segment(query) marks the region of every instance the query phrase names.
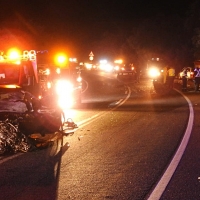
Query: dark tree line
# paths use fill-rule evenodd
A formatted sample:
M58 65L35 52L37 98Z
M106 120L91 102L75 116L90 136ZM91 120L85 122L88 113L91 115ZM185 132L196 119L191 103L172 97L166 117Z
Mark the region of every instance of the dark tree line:
M181 17L178 15L166 15L162 14L155 16L151 18L137 20L133 20L124 27L121 26L116 23L114 24L108 24L108 27L112 27L112 29L108 31L105 31L101 38L94 43L94 49L98 52L102 52L106 55L115 56L120 56L138 65L145 66L146 62L153 57L159 57L167 61L169 65L173 66L179 70L185 66L192 66L194 60L200 60L200 16L199 12L200 6L200 2L197 0L191 6L188 10L185 17Z
M119 18L115 19L111 17L97 18L85 17L88 13L79 7L75 7L76 18L70 10L71 6L65 11L63 0L63 6L56 10L55 3L44 0L43 2L34 7L30 5L30 8L23 8L23 4L12 5L13 12L10 12L11 9L10 4L0 4L0 9L4 9L0 13L0 50L6 49L14 45L24 49L41 49L54 47L59 49L61 47L70 51L74 55L80 56L81 59L88 59L88 55L91 50L94 52L96 60L104 56L113 59L122 58L141 66L145 66L146 62L153 57L159 57L165 60L176 68L180 69L185 66L192 65L194 60L200 59L200 2L197 0L191 4L185 16L180 16L176 14L171 15L161 14L152 17L144 18L134 18L127 20ZM4 13L7 13L6 18ZM91 12L95 12L93 9Z

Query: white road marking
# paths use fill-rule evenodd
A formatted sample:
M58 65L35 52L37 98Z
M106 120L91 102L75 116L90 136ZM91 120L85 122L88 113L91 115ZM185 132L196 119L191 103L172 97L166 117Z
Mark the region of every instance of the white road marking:
M82 93L84 93L88 88L88 82L84 80L83 81L85 82L86 86L84 90L83 89L82 87Z
M123 100L124 99L122 99L118 100L115 104L116 105L120 104Z
M102 112L95 115L91 117L81 121L77 123L77 124L79 128L85 126L90 123L91 123L91 121L95 119L100 116L101 116L106 113L109 111L106 111L104 112ZM128 89L128 93L125 99L120 99L116 104L116 106L109 110L110 111L113 111L114 110L123 104L127 101L131 94L131 90L129 86Z
M189 117L188 124L183 138L174 156L165 172L152 192L148 198L148 200L159 200L160 198L164 192L176 169L182 157L188 143L189 139L191 135L194 118L194 114L193 107L191 102L184 94L177 90L176 91L178 92L185 98L188 103L190 112Z
M12 159L17 157L23 155L23 153L19 153L15 154L11 156L4 158L1 160L0 159L0 164L1 164Z

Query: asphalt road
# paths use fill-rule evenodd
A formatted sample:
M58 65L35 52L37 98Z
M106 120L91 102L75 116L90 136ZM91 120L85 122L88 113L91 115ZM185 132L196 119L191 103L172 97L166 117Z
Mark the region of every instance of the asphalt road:
M83 72L84 83L83 104L82 109L72 109L65 112L67 118L72 118L79 128L71 135L55 141L53 145L48 148L22 154L20 153L13 156L5 157L0 157L0 199L41 200L92 199L147 199L166 169L178 147L182 139L187 125L189 109L186 100L180 93L173 91L167 96L160 96L154 92L151 81L143 76L140 83L128 82L125 83L117 81L115 75ZM184 199L184 192L189 191L180 189L180 183L186 187L190 185L185 180L186 178L189 183L190 173L194 174L194 179L190 179L191 183L195 180L197 189L198 183L198 176L191 167L191 161L195 161L192 165L196 170L199 162L196 155L198 144L198 134L193 134L183 159L177 171L162 197L164 199ZM194 99L195 111L198 110L198 94L195 94L190 96ZM198 131L198 123L195 122L194 130ZM189 199L199 199L197 198L186 198ZM196 193L195 197L197 197L198 189ZM196 148L193 149L195 143Z
M199 133L200 129L200 120L199 116L200 112L200 93L198 92L194 92L194 84L192 81L188 81L188 91L183 93L187 98L189 98L192 104L194 111L194 122L192 131L190 139L186 149L180 163L179 164L176 171L173 176L162 197L161 198L162 200L175 199L173 200L180 199L195 200L200 199L200 172L199 168L200 164L199 150L200 146L199 147L200 141L200 137ZM180 86L179 84L179 88L180 90ZM181 84L180 80L179 83Z

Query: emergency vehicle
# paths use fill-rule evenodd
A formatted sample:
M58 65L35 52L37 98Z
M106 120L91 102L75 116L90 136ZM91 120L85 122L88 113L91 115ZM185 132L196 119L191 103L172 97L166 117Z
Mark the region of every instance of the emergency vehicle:
M58 53L53 59L39 59L38 62L38 66L40 85L42 91L46 93L47 92L50 94L54 94L58 96L59 97L58 102L60 107L64 109L66 108L70 108L75 106L78 107L81 105L82 85L81 68L76 58L70 58L68 59L66 55L62 53ZM48 53L47 53L41 56L45 57L48 57Z
M4 120L8 118L16 118L20 121L19 125L20 129L28 135L35 133L39 133L43 134L55 132L61 129L63 121L63 105L68 105L69 99L71 103L75 103L70 98L77 93L80 102L81 90L81 77L78 69L70 70L72 68L66 68L67 75L63 73L63 70L59 68L56 64L50 63L42 63L37 58L41 52L34 50L26 50L19 54L15 51L8 52L7 54L1 53L0 58L0 120ZM62 73L58 73L59 70Z
M165 61L159 58L153 58L150 60L148 60L147 64L147 68L148 76L152 79L154 88L156 92L161 93L166 93L168 92L168 88L166 84L167 74L167 65Z

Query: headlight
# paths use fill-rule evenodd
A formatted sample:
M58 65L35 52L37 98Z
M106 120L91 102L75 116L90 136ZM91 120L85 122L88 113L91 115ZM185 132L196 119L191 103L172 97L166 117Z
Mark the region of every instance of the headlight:
M78 82L81 82L82 80L81 76L80 78L79 76L77 79Z
M113 70L113 66L109 64L107 64L105 68L105 71L110 72Z
M151 68L150 70L149 68L149 73L148 73L150 77L158 77L160 75L160 71L156 68Z
M117 71L120 69L119 66L116 66L113 68Z
M51 86L51 82L47 82L47 88L50 89L52 85Z
M65 80L58 80L56 84L56 91L58 95L63 95L63 93L67 93L70 92L70 94L73 90L73 84Z
M72 84L69 82L65 80L58 80L56 84L56 92L58 95L58 104L62 109L71 108L73 106L74 102L73 93L72 95L73 91L73 84Z

